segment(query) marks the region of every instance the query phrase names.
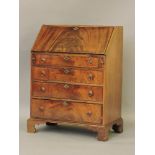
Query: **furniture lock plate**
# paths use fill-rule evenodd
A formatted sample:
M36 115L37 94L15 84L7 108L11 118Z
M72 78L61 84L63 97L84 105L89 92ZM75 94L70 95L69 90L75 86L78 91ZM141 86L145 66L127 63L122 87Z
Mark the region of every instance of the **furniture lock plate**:
M64 106L68 106L70 104L66 101L64 101L63 104Z
M92 90L89 90L88 94L90 98L91 97L94 95L94 94Z
M66 89L68 89L70 86L67 84L65 84L64 87Z
M64 60L66 61L70 60L70 57L68 56L64 56Z
M70 70L68 69L64 69L64 73L67 74L71 73L70 72Z

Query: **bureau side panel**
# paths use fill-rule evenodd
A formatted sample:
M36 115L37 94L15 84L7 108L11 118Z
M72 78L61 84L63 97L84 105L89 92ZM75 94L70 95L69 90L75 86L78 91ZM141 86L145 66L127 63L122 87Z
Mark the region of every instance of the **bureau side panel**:
M30 118L32 115L31 107L32 105L32 53L30 53Z
M115 28L111 37L108 47L106 51L105 67L104 76L104 95L103 114L103 124L107 124L110 123L115 120L120 118L121 116L121 101L122 83L122 59L123 41L123 27L119 27Z

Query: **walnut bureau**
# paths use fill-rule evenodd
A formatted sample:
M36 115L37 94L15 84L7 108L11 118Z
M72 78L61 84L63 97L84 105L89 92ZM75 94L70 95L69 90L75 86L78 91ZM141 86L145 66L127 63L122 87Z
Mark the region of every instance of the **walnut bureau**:
M27 131L31 133L36 132L35 124L42 124L51 125L64 124L77 125L93 131L97 133L97 139L103 141L108 140L108 137L110 129L117 133L121 133L123 130L123 121L121 117L121 102L122 68L122 58L123 36L123 26L85 26L47 25L43 25L39 33L31 51L31 96L30 117L27 121Z

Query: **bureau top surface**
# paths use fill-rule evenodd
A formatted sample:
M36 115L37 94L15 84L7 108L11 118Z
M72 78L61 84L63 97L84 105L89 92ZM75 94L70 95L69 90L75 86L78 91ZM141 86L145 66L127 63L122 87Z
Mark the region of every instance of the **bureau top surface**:
M120 26L92 26L72 25L69 26L65 25L43 25L41 28L39 33L33 46L32 51L39 52L57 52L78 53L86 53L103 54L105 53L108 45L110 41L112 35L114 31L114 29L119 28L123 28Z

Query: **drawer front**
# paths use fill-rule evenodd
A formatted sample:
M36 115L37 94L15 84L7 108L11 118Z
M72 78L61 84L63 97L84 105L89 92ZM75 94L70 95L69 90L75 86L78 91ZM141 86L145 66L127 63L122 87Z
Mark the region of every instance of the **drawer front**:
M32 67L32 79L35 80L44 80L55 81L70 82L81 83L92 84L96 84L100 85L103 84L103 71L99 70L101 71L90 70L82 69L64 68L52 68L36 67Z
M60 101L50 100L46 100L32 99L31 110L31 116L35 118L41 118L55 120L64 121L68 121L80 123L89 123L96 124L101 123L101 108L102 106L98 104L82 103L74 102Z
M32 84L32 96L35 97L47 97L56 98L65 99L82 100L86 100L102 102L103 94L103 87L99 86L89 86L77 85L61 83L53 83L55 82L50 83L34 82Z
M32 64L34 65L51 66L57 66L62 67L60 66L69 67L93 67L97 68L99 67L103 67L104 60L104 56L103 55L101 56L95 55L91 56L87 55L73 54L32 54Z

